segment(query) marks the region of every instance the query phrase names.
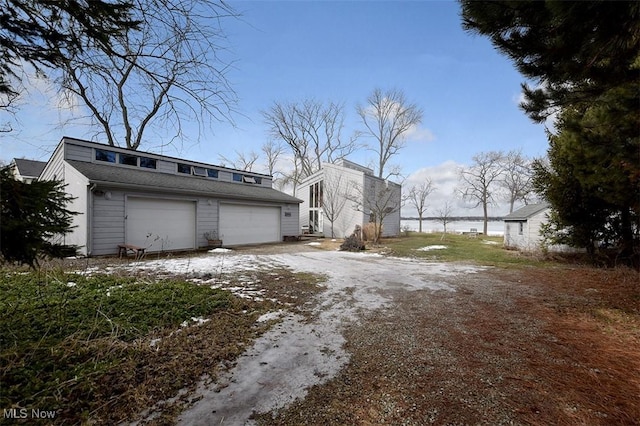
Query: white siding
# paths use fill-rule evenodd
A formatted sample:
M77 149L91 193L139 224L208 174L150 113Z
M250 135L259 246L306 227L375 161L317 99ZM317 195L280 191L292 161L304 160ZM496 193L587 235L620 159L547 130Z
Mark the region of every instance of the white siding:
M541 225L546 222L549 210L547 208L523 221L513 220L505 221L504 244L506 247L519 249L525 251L535 251L541 249L542 238L540 234ZM519 231L522 226L522 232Z
M299 204L287 204L282 208L281 231L281 237L290 236L296 236L300 235L299 207Z
M71 143L67 143L65 150L65 160L74 160L88 162L92 162L94 158L93 153L93 148L79 145Z
M67 208L72 211L79 213L73 217L72 224L72 231L64 237L64 243L70 245L78 245L80 254L87 255L87 233L88 229L87 218L87 209L89 185L88 179L68 164L65 164L65 191L74 199L68 204Z
M355 201L346 198L353 197L353 190L354 186L362 186L364 183L364 173L361 171L332 164L324 164L325 182L325 191L336 191L346 200L340 214L334 223L334 236L337 238L342 238L351 234L354 230L356 225L362 226L368 221L363 212L358 210L354 205ZM330 237L331 235L331 222L325 218L324 223L324 235ZM331 186L338 187L332 189Z

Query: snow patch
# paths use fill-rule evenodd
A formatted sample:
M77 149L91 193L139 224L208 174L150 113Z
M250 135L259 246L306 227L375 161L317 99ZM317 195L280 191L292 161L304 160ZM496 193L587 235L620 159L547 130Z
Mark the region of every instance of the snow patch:
M275 311L269 312L260 316L257 320L257 322L261 323L280 318L283 315L284 311L282 310L277 310L279 311Z
M214 248L216 249L209 250L208 253L227 253L232 252L232 250L224 248Z
M319 242L310 242L305 245L312 246L319 246L322 244Z
M449 246L439 245L429 245L431 246L427 246L416 249L418 251L422 251L441 250L449 248L447 247Z

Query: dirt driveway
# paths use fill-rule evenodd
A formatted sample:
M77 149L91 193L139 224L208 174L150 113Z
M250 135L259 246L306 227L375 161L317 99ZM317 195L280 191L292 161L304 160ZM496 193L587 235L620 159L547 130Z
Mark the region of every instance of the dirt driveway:
M278 318L282 321L257 340L228 373L213 384L200 386L191 398L192 404L178 418L179 425L310 424L638 424L640 417L640 311L640 294L634 274L564 268L556 270L501 270L462 264L428 262L373 254L324 251L296 244L289 250L243 251L192 258L145 262L144 266L158 273L217 274L281 268L326 275L326 290L319 294L307 317L279 310L264 320Z

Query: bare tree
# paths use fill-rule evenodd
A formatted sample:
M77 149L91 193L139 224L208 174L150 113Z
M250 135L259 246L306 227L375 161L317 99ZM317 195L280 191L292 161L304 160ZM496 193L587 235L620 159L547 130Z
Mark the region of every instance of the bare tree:
M484 235L487 235L488 221L488 206L495 202L494 188L500 181L504 173L503 164L504 154L501 152L491 151L477 154L472 158L473 164L469 167L459 170L460 186L458 190L464 200L473 202L472 208L482 206L484 219L483 228Z
M331 234L331 238L335 238L334 224L344 209L347 199L344 193L345 186L342 181L343 175L341 174L337 174L335 175L327 175L323 182L323 201L322 205L324 213L324 217L330 222Z
M197 123L201 134L213 120L231 119L230 115L236 97L226 77L231 62L222 56L225 38L221 25L223 18L237 16L225 2L186 0L138 0L133 18L140 22L139 30L129 32L116 39L108 49L98 43L62 60L63 76L58 80L67 96L78 98L86 105L92 119L99 129L96 136L104 135L110 146L124 144L127 148L138 149L141 144L159 141L162 146L182 140L184 122ZM156 137L145 136L152 130Z
M312 99L308 99L300 103L292 103L274 102L270 108L262 113L272 137L285 142L298 162L298 172L291 178L296 179L296 183L320 169L323 162L334 163L354 152L357 147L355 137L345 142L341 135L344 119L343 105L332 102L325 103Z
M444 239L447 232L447 225L451 220L453 209L451 203L448 201L446 201L443 207L436 210L437 220L438 222L443 224L443 233L440 240Z
M366 104L357 106L356 110L366 129L362 134L366 135L374 139L374 144L371 148L378 156L378 177L387 178L395 173L385 175L385 169L389 160L394 156L405 146L407 132L422 122L423 112L415 103L409 103L402 91L395 89L384 92L377 87L368 98Z
M418 214L419 220L419 232L422 233L422 223L424 214L426 210L426 200L429 195L436 189L432 182L430 178L426 178L426 180L420 184L412 186L406 198L416 209Z
M376 228L374 244L378 244L382 234L384 220L390 215L399 211L402 206L401 197L401 185L381 179L376 179L364 187L360 184L352 184L351 187L345 195L349 201L351 201L354 209L370 215L370 222L374 223Z
M268 140L270 141L264 143L261 148L262 153L265 155L266 163L268 174L274 177L277 175L282 175L283 173L278 170L277 171L278 161L285 152L285 148L279 143L273 140Z
M514 205L517 201L522 201L525 205L529 203L533 195L533 172L530 161L519 151L511 151L504 155L503 162L503 167L504 173L500 181L500 185L506 191L506 198L509 203L510 208L509 213L513 213Z
M234 159L230 159L222 155L218 155L222 166L228 166L237 169L251 172L255 164L259 158L258 154L253 151L251 151L248 153L235 150L236 158Z

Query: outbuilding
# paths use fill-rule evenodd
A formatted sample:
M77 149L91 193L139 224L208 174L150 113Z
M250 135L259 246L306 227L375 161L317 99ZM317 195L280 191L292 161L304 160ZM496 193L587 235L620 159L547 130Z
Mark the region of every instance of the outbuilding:
M272 176L227 168L194 161L127 149L66 137L59 144L42 172L40 179L61 180L66 185L65 190L74 198L68 208L78 213L74 218L74 229L63 237L62 243L78 246L80 254L91 256L117 254L119 245L127 244L142 247L148 252L190 250L207 246L207 239L220 239L225 246L277 242L288 236L297 236L299 232L299 206L301 200L272 188Z
M534 251L540 249L543 240L540 234L542 224L547 221L550 208L547 203L540 203L527 205L515 211L504 217L504 247L518 249L525 251Z

